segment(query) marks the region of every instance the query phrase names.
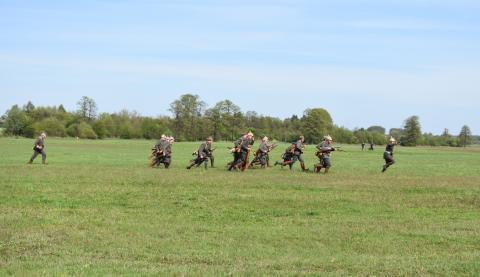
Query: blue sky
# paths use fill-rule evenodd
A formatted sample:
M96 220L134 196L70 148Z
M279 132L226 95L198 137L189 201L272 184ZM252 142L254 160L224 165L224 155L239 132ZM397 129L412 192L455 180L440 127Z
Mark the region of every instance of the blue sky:
M459 0L405 1L372 0L360 1L269 0L245 1L194 0L162 1L14 1L0 0L0 114L14 104L24 104L29 100L38 105L63 105L72 111L78 99L84 95L94 98L102 112L114 112L126 108L147 115L169 115L168 105L184 93L197 94L211 106L222 99L230 99L245 111L253 110L259 113L284 118L294 114L301 115L306 108L323 107L330 112L336 124L350 128L381 125L387 128L401 127L404 119L412 115L419 115L423 131L439 134L446 128L456 135L464 124L469 125L473 133L480 134L479 83L480 71L480 1Z

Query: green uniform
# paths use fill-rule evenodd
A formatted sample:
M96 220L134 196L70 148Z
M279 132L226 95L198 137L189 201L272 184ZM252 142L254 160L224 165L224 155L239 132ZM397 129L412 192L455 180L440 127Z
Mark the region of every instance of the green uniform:
M36 140L34 144L33 150L34 150L33 154L30 159L29 163L32 163L36 157L40 154L42 155L42 163L45 164L46 160L45 144L44 139L42 136L39 136Z

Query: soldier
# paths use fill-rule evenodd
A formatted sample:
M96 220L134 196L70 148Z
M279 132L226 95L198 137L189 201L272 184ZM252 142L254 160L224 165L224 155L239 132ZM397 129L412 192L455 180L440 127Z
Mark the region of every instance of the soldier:
M163 134L162 133L161 137L152 149L152 153L151 157L152 157L150 164L151 167L159 166L164 161L165 157L165 150L167 142L167 137Z
M245 169L248 165L248 157L251 147L254 143L254 136L252 132L249 132L243 136L238 140L235 143L235 147L233 150L234 157L234 161L231 163L228 169L230 171L234 169L239 170L237 169L245 170Z
M250 164L250 168L252 168L256 165L260 164L261 168L265 168L268 164L269 153L272 149L276 147L276 145L268 145L268 136L267 138L266 136L262 138L262 142L259 147L255 154L255 157Z
M361 145L362 152L363 151L365 150L365 142L362 142Z
M168 138L167 136L165 147L165 157L163 161L164 164L166 169L168 169L172 162L172 146L174 142L175 141L173 136L169 136Z
M384 155L383 157L385 161L385 165L383 167L382 172L385 172L387 169L389 167L395 163L395 161L393 158L393 153L394 147L397 143L394 137L390 137L385 150Z
M45 143L46 136L47 136L45 132L42 132L36 140L34 144L33 150L34 150L33 154L30 159L28 163L28 164L32 164L35 158L40 154L42 155L42 164L46 164L46 160Z
M207 145L207 151L208 149L207 155L210 160L210 162L211 168L215 168L214 164L214 160L213 151L215 151L215 148L212 148L213 143L213 139L212 137L208 137L211 139L211 143Z
M317 151L316 155L319 159L319 163L315 165L315 173L320 173L321 168L325 168L325 172L323 173L327 174L331 166L330 157L330 152L337 150L333 147L331 147L332 139L330 135L326 135L328 136L324 136L324 141L317 145Z
M296 147L296 143L292 143L291 145L287 147L283 155L282 156L283 161L276 161L274 164L275 166L280 164L282 167L282 168L286 165L288 165L291 171L293 165L291 161L292 161L294 154L295 149Z
M371 141L369 150L372 151L374 150L374 143L372 142Z
M199 149L196 153L197 157L193 160L192 160L190 165L186 167L188 168L186 169L190 169L194 166L199 167L203 162L204 164L205 169L207 169L209 156L211 151L211 145L213 141L212 137L208 137L206 141L200 145Z
M305 164L302 155L305 147L304 142L304 136L300 136L298 140L293 144L295 144L295 148L294 150L292 159L289 161L281 163L282 166L288 165L292 164L293 165L297 160L301 162L300 163L303 172L309 171L305 168ZM290 166L290 169L292 169L292 166Z

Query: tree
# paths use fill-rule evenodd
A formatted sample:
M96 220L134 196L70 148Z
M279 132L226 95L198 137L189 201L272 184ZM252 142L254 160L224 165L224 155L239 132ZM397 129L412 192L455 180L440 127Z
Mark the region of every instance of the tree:
M374 132L384 135L386 131L386 129L384 127L380 126L371 126L367 128L367 131L372 133Z
M39 132L45 131L49 136L60 137L65 137L66 135L66 129L64 123L54 117L50 117L42 120L33 124L36 133L41 133Z
M406 146L415 146L421 143L422 138L421 127L418 116L411 116L405 120L403 136L400 139L400 141L401 145Z
M397 139L400 139L402 135L404 130L400 128L391 128L389 131L389 135Z
M24 135L25 131L25 129L29 124L29 119L24 111L19 108L18 105L13 105L11 109L7 111L6 115L5 124L5 133L10 135L19 136Z
M331 117L329 113L325 109L321 108L316 108L312 109L308 109L304 111L304 115L301 120L302 124L301 130L305 138L305 141L310 143L315 142L321 141L324 135L327 135L333 128L333 122Z
M242 123L243 116L239 106L235 105L232 101L228 100L224 100L215 104L213 108L207 110L206 115L212 123L214 139L218 140L221 139L226 139L235 140L241 131L240 129L243 128L243 121Z
M471 144L472 140L472 135L470 129L467 125L464 125L461 129L460 133L458 137L459 141L459 146L461 146L465 147L470 144Z
M31 101L27 101L29 102L23 107L23 109L27 114L29 114L35 110L35 107Z
M95 119L97 114L97 105L95 101L93 99L86 96L83 96L77 103L78 110L77 111L79 114L84 120L91 121Z
M175 130L175 136L180 140L199 140L199 126L197 126L197 122L202 115L204 109L206 105L202 100L201 102L198 95L185 94L180 96L180 99L176 100L170 104L170 111L174 114Z

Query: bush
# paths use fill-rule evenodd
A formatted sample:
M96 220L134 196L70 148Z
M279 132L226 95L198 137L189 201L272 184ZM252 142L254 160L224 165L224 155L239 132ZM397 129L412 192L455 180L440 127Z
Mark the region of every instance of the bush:
M67 133L69 136L83 138L93 139L97 139L97 135L94 131L90 125L85 122L79 122L81 123L77 123L70 125L67 129Z
M65 137L67 133L66 134L66 129L63 123L56 118L54 117L50 117L36 123L32 125L34 129L37 134L43 131L45 131L49 136L60 137Z

